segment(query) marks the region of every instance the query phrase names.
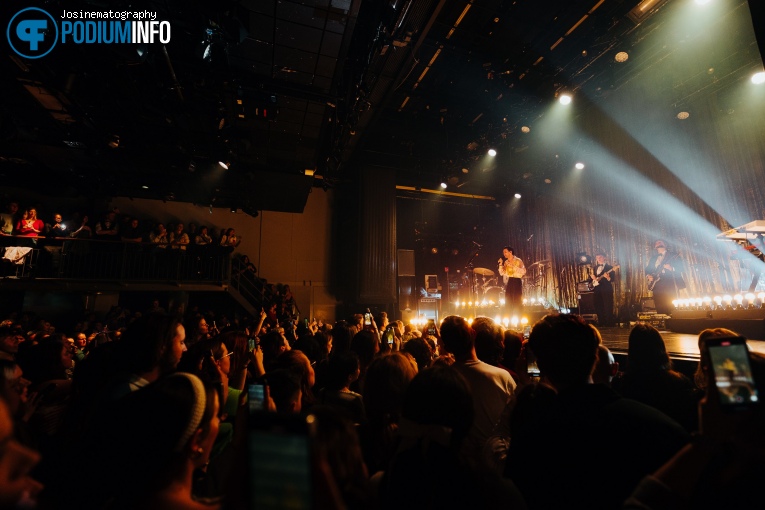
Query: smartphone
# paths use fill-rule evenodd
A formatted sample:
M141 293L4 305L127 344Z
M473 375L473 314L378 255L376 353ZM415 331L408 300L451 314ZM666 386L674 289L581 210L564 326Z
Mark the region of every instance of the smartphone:
M256 349L256 342L255 338L250 337L249 339L248 337L248 351L251 352Z
M395 334L392 328L389 327L385 332L385 340L386 340L389 347L393 346Z
M289 508L298 510L311 509L313 505L312 462L310 432L314 417L310 414L306 416L261 412L249 417L248 432L248 465L249 471L248 482L250 507L264 510Z
M253 383L248 385L248 403L250 414L252 414L256 412L265 410L265 384L257 384Z
M532 377L540 377L540 370L537 363L537 359L535 355L529 345L528 342L524 342L525 351L527 367L527 374Z
M368 310L364 315L364 325L367 326L371 326L372 320L372 315Z
M723 409L733 411L747 409L758 404L758 391L752 373L749 356L749 351L744 337L739 336L735 337L709 338L704 345L707 350L713 381L717 389Z
M308 318L305 318L304 321L305 327L308 328L309 326L309 322Z
M433 319L429 319L427 325L426 334L429 335L435 336L436 335L436 331L435 322Z

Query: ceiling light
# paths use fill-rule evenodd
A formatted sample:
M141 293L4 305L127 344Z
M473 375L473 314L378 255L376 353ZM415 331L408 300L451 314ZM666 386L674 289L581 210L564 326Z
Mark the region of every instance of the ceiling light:
M149 186L146 185L142 185L142 189L149 189Z
M447 188L447 184L446 182L442 182L441 181L440 186L442 189L446 189Z
M220 165L223 169L228 170L230 166L230 163L227 161L220 160L219 162L218 160L219 167Z
M753 84L760 84L765 83L765 72L758 72L752 76L751 80Z
M622 63L628 60L629 56L627 52L621 51L623 52L618 52L615 56L615 61L619 63Z
M462 170L461 170L463 174L465 174L469 173L469 172L468 168L462 168Z
M430 251L432 255L433 254L437 254L439 250L438 249L437 247L432 247Z
M543 180L545 181L544 182L547 184L551 184L552 180L551 182L551 179L547 178Z
M579 162L578 161L575 165L575 167L576 169L581 170L585 168L585 165L583 163Z
M681 120L685 120L685 119L689 118L690 114L688 113L690 112L682 111L678 113L676 117Z
M522 126L521 129L522 132L525 133L529 133L530 131L530 127L526 126Z
M488 150L488 154L491 158L492 157L496 156L497 153L495 149L494 150L493 148Z
M521 194L519 193L515 193L514 196L515 198L519 199L521 198Z
M559 96L559 102L563 105L567 105L571 103L572 99L572 98L569 94L565 93Z

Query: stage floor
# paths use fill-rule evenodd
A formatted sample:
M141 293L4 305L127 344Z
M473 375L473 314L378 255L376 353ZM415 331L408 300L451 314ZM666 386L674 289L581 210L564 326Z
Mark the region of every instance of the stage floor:
M670 357L677 359L699 360L698 336L684 333L677 333L666 330L660 330ZM625 326L624 328L614 327L599 327L604 345L615 354L622 354L626 355L628 351L628 339L631 328ZM748 340L749 349L765 355L765 341L757 340Z

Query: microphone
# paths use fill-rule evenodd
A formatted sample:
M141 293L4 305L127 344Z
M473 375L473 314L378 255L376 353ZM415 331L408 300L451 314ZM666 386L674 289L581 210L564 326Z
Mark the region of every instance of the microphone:
M529 237L528 239L527 237L527 242L531 240L533 238L534 234L532 233Z
M472 241L473 243L474 244L479 247L482 247L483 245L476 242L477 241Z

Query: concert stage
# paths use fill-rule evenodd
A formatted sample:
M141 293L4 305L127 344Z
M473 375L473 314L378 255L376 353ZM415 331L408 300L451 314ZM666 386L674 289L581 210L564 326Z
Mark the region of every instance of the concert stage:
M661 329L661 334L665 342L668 353L673 360L683 360L698 361L699 357L698 340L698 332L709 327L727 327L716 322L705 325L693 333L673 331L668 329ZM626 326L622 328L616 327L606 327L598 328L603 339L603 344L616 355L626 355L628 351L628 340L631 327ZM748 343L750 350L765 354L765 341L758 339L749 339ZM729 327L734 331L742 333L740 329Z

